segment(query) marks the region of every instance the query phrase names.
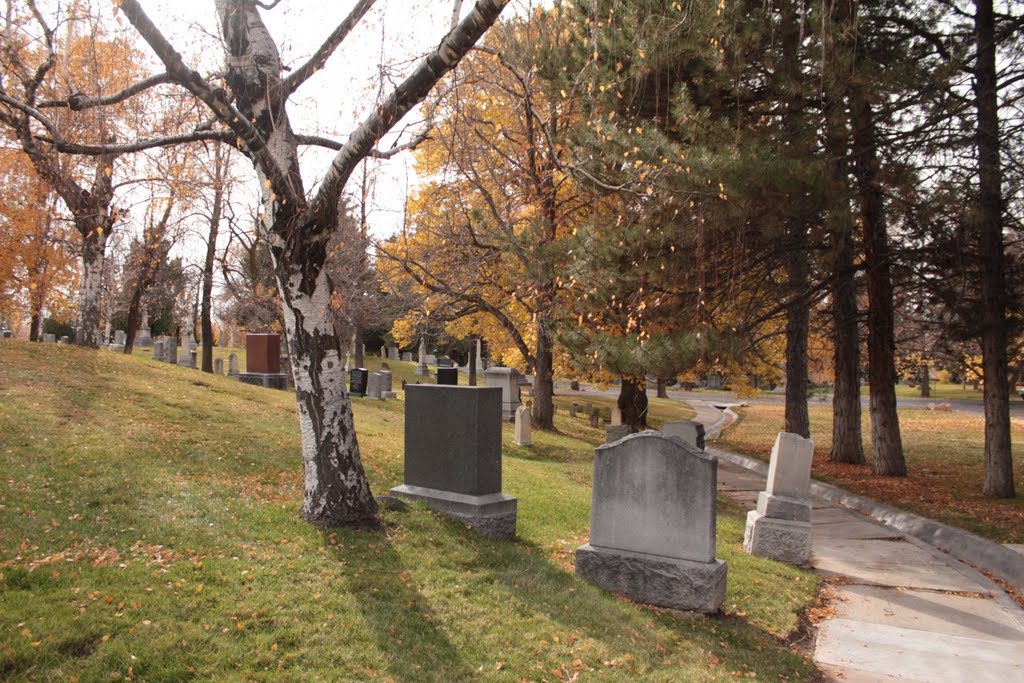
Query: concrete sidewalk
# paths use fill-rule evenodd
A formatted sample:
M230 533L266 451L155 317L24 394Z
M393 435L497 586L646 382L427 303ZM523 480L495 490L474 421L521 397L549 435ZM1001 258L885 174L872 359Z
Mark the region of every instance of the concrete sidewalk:
M926 682L967 681L974 683L1024 681L1024 612L994 583L965 564L915 538L819 497L813 498L811 567L828 582L835 616L819 624L813 660L831 681L863 682L900 680ZM719 456L719 490L751 510L765 484L765 475L736 463L747 459L709 446L708 451ZM722 413L709 405L693 405L712 439L724 424Z

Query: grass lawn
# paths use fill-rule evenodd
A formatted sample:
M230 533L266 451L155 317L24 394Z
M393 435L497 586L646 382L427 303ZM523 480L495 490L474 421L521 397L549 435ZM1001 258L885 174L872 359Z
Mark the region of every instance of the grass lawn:
M811 431L815 446L813 473L816 477L850 490L979 534L999 542L1024 543L1024 498L993 500L981 495L983 480L983 418L956 413L935 412L923 409L900 409L899 416L908 473L907 478L875 477L870 466L839 465L828 461L832 434L832 411L830 405L816 406L810 408ZM717 444L767 461L775 435L784 426L784 406L780 405L755 405L739 410L740 420L725 431ZM1018 493L1024 494L1024 421L1011 420ZM870 423L865 409L862 426L865 452L870 462Z
M493 681L699 681L754 677L764 680L813 680L815 669L781 640L797 626L796 613L816 598L818 584L814 575L742 553L743 518L738 508L721 503L717 555L729 562L729 587L723 616L697 617L633 604L580 581L572 574L573 550L587 538L593 445L602 434L559 410L557 421L566 434L536 433L534 448L513 447L509 425L504 436L504 490L519 498L519 538L515 543L484 539L418 505L403 513L387 512L380 532L324 531L301 522L302 474L294 396L152 361L147 357L0 339L0 681L204 680ZM366 469L377 494L401 481L403 401L355 402L356 423Z

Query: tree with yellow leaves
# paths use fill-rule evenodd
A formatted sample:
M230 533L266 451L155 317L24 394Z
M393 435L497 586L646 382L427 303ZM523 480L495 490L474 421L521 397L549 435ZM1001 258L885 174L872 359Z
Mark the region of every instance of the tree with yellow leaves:
M569 259L567 241L582 216L593 209L563 165L566 132L579 122L579 101L552 90L533 65L544 61L544 55L557 48L563 34L564 18L554 9L498 24L492 31L485 46L469 56L450 79L437 105L438 131L417 152L418 173L431 179L409 202L407 230L381 248L385 268L400 270L425 299L398 328L409 333L413 316L455 323L448 330L458 336L483 336L507 363L517 356L535 374L532 422L537 428L553 429L554 325L564 298L565 280L561 276Z
M0 310L10 317L17 312L21 318L26 314L30 321L30 340L35 341L41 339L44 314L64 319L69 313L70 302L67 296L77 274L71 250L66 242L64 231L51 190L37 175L25 156L16 150L0 149L0 284Z

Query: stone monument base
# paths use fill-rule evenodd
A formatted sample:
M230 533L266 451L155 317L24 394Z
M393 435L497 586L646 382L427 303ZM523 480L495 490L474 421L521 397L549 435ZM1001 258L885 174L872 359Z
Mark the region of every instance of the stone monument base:
M661 607L710 613L717 612L724 601L726 592L727 565L724 561L698 562L662 556L594 546L588 543L577 548L575 563L577 575L589 582L607 590L622 594L636 601Z
M424 365L416 367L415 374L417 376L426 377L430 377L430 371L428 367Z
M255 373L246 372L238 374L241 382L264 387L283 390L287 390L287 375L283 373Z
M432 508L462 522L481 535L503 538L514 538L516 534L517 499L502 493L498 493L476 496L404 484L390 489L389 494L408 499L422 501Z
M393 391L381 391L381 398L385 400L388 399L397 399L397 393Z
M811 556L812 534L810 522L793 520L779 519L765 516L756 510L748 512L744 537L744 548L750 554L794 565L806 564Z

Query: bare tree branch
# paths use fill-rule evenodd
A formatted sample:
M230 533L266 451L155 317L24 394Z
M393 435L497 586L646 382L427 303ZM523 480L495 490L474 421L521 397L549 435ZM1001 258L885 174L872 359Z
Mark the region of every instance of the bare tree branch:
M117 104L137 94L157 85L174 82L171 75L167 72L149 77L131 85L116 93L104 96L87 96L80 93L73 93L65 100L53 100L39 103L38 108L51 108L66 107L74 111L79 111L89 108Z
M437 48L428 54L412 74L396 87L388 97L358 127L334 159L311 206L314 213L329 209L335 204L343 186L360 161L369 154L377 143L409 110L422 101L440 79L453 68L498 17L508 0L478 0L475 7L457 27L446 35Z
M324 67L329 58L341 44L370 8L375 4L376 0L361 0L345 19L341 22L307 62L294 71L281 83L285 96L292 94L315 73ZM258 6L269 9L258 2ZM278 4L275 0L274 5Z

